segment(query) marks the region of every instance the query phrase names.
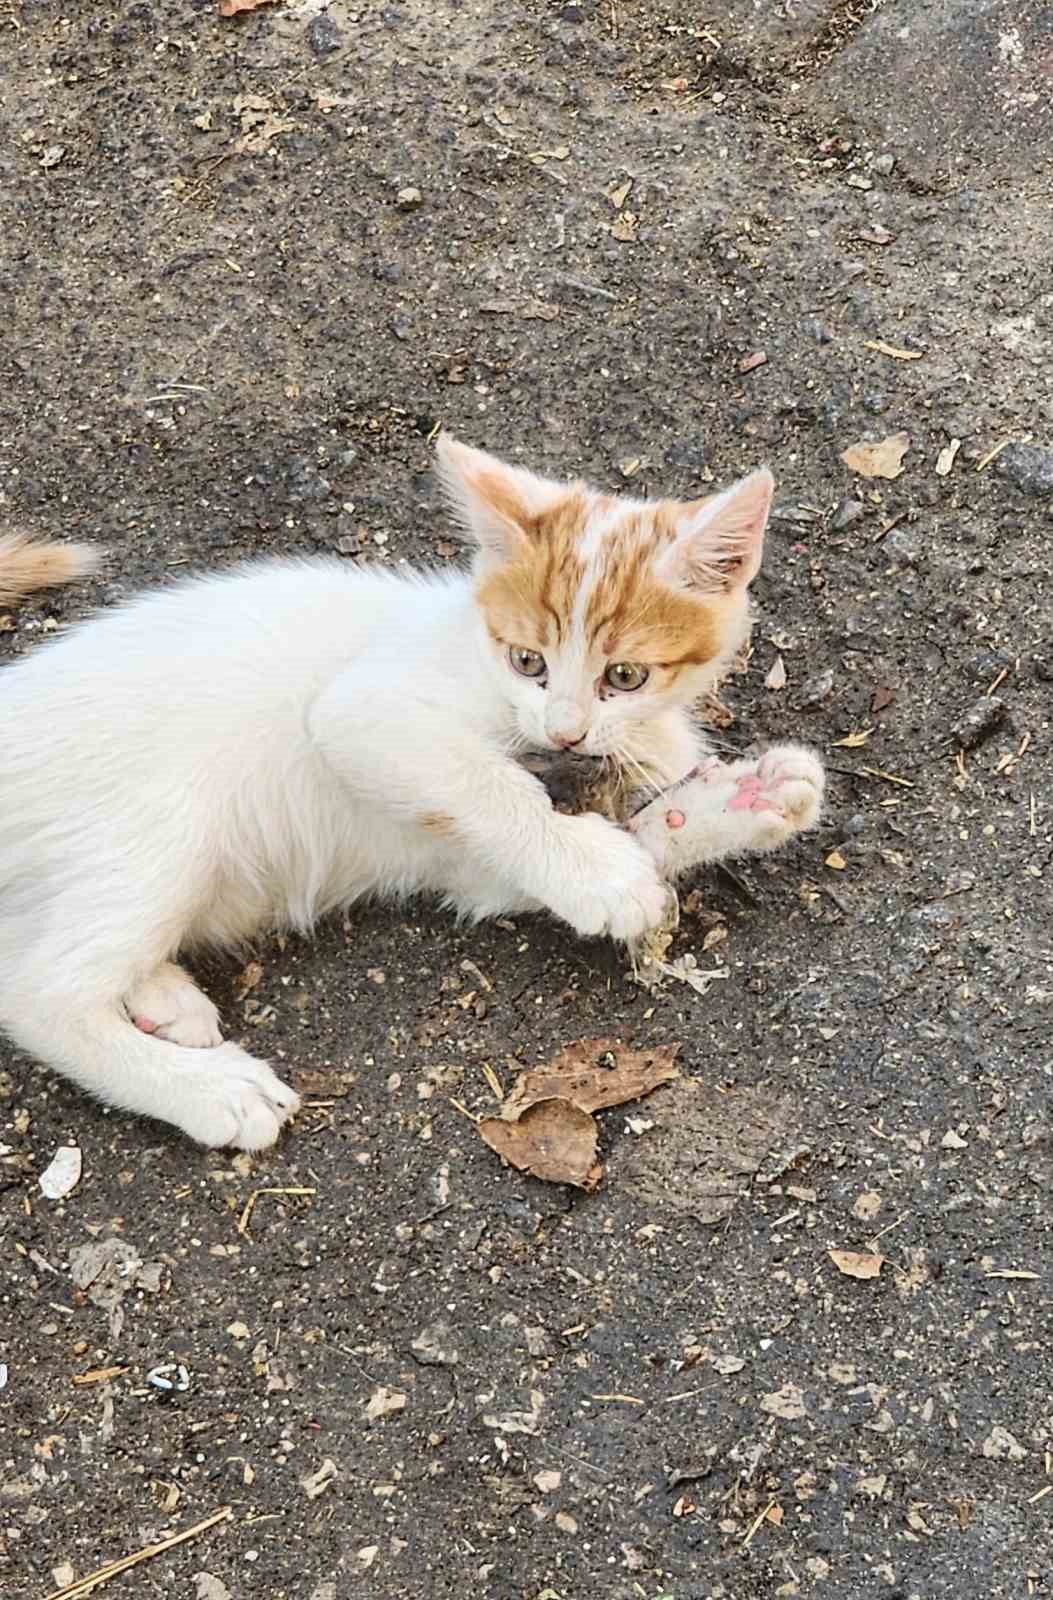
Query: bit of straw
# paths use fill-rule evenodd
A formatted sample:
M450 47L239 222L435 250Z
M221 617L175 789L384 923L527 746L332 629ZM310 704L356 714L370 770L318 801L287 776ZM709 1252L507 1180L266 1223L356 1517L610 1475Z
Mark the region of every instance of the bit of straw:
M93 1573L51 1592L45 1600L79 1600L121 1573L204 1533L216 1525L233 1517L233 1507L228 1505L220 1508L198 1523L187 1529L100 1568Z
M268 1187L255 1190L250 1194L237 1225L237 1233L247 1236L250 1220L258 1200L264 1196L298 1196L303 1197L316 1195L317 1191L315 1187Z

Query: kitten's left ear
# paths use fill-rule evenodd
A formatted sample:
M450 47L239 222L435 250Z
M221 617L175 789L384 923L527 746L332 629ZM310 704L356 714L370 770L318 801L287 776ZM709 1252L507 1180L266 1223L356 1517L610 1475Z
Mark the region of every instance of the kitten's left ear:
M775 481L767 468L757 470L714 497L684 504L678 511L677 535L663 562L663 575L667 580L711 595L746 588L756 575L762 560L764 534L770 511Z
M483 451L464 445L445 432L437 440L437 472L451 510L460 526L474 537L484 554L501 561L511 560L524 553L534 521L567 495L566 487L509 464Z

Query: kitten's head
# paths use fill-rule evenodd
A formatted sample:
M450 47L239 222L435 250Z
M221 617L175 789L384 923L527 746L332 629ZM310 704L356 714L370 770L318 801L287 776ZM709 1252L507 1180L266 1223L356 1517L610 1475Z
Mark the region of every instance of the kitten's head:
M768 470L756 471L721 494L693 502L641 501L601 494L580 483L566 485L544 479L442 435L438 444L438 471L456 518L476 542L476 595L498 670L525 742L538 748L571 748L589 755L617 754L629 726L671 707L689 705L718 681L749 631L748 586L759 568L774 482Z

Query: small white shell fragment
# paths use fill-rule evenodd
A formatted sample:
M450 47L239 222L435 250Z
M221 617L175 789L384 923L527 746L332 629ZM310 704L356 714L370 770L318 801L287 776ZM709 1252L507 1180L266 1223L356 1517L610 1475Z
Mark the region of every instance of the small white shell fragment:
M0 1390L5 1388L7 1384L9 1375L9 1370L6 1363L0 1363Z
M190 1378L188 1368L182 1363L165 1363L151 1370L147 1375L146 1381L152 1386L164 1392L184 1392L189 1388Z
M44 1196L50 1199L61 1199L68 1195L79 1183L82 1173L82 1153L78 1146L67 1145L59 1148L48 1166L39 1177L39 1187Z

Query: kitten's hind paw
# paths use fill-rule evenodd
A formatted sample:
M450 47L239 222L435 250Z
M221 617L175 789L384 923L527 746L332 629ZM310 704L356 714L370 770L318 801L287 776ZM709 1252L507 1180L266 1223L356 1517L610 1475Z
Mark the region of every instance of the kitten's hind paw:
M232 1146L249 1152L273 1146L285 1122L299 1110L300 1098L276 1076L268 1064L251 1056L230 1041L201 1054L201 1068L173 1072L173 1084L178 1086L179 1106L170 1118L193 1140L210 1148Z

